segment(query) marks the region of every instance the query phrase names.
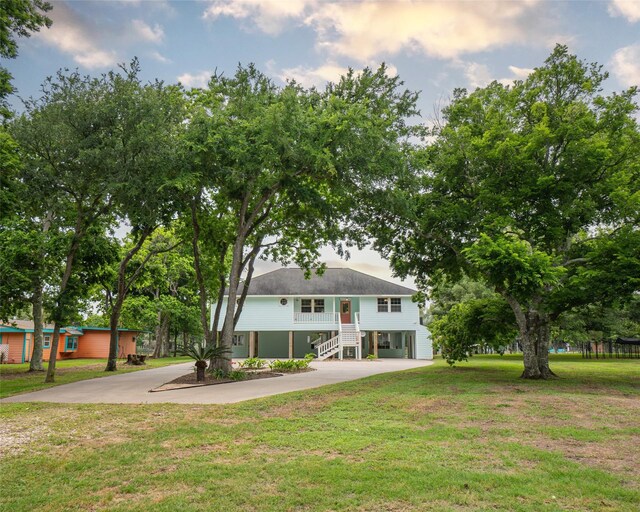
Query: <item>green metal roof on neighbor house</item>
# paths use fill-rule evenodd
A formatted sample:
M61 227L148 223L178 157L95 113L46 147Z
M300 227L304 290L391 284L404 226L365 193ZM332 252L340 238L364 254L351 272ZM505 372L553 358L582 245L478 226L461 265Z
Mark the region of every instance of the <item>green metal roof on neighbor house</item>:
M0 333L18 333L25 332L24 329L3 325L0 325Z
M3 331L6 332L34 332L34 322L30 320L12 320L0 326L0 328L5 329L15 329L12 331ZM43 324L43 333L53 333L54 329L54 324ZM60 333L66 333L65 328L61 328Z
M321 277L312 272L311 279L305 279L304 271L299 268L283 268L253 278L249 286L248 296L318 296L322 295L359 296L410 296L416 293L415 290L399 285L347 268L327 268ZM242 290L242 284L239 288L239 294Z

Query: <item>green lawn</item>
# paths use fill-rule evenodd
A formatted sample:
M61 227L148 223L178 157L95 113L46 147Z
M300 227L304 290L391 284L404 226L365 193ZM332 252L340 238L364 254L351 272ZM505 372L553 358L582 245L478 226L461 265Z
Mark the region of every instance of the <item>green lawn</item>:
M570 357L554 357L553 369L563 378L546 382L518 380L522 364L515 358L479 357L452 369L440 361L432 367L371 377L363 380L225 406L137 405L2 404L0 412L3 445L0 475L0 509L15 511L294 511L422 511L429 510L554 511L563 510L636 511L640 502L640 360L583 361Z
M29 363L0 365L0 398L26 392L34 391L58 385L94 378L113 375L104 371L107 359L70 359L68 360L57 361L55 382L50 384L44 384L45 372L28 372ZM147 364L139 366L128 366L123 364L124 360L118 361L118 373L136 371L191 361L188 357L171 358L147 359Z

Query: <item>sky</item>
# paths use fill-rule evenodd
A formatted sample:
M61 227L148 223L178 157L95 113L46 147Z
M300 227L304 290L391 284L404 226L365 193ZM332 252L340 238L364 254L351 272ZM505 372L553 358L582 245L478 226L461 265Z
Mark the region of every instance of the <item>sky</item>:
M4 63L13 75L18 94L11 102L19 111L22 97L38 96L41 82L61 68L78 69L85 74L100 74L138 56L145 80L161 79L168 83L180 82L186 87L203 87L214 70L230 75L239 64L253 63L280 84L291 78L307 86L320 86L337 79L350 68L376 67L385 61L391 73L397 73L409 89L421 92L419 103L424 121L429 122L452 95L453 88L462 87L472 90L496 80L506 83L523 78L543 62L557 43L565 44L584 61L601 63L611 74L604 88L612 92L640 84L640 0L557 1L543 0L388 1L276 0L210 0L188 1L147 0L51 1L53 26L19 42L19 58ZM384 261L372 250L353 251L350 261L342 260L328 247L321 253L327 266L347 266L400 284ZM263 261L256 269L256 275L279 267ZM413 279L402 283L413 287Z

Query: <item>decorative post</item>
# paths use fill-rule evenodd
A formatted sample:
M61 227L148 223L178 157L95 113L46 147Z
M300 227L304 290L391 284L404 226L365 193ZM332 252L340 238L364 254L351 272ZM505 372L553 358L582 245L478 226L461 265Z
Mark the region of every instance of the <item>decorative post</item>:
M255 333L254 331L250 331L249 336L249 358L251 358L256 357L255 350Z
M377 359L378 355L378 331L374 331L373 334L373 343L374 355Z
M289 359L293 359L294 355L294 333L293 331L289 331Z

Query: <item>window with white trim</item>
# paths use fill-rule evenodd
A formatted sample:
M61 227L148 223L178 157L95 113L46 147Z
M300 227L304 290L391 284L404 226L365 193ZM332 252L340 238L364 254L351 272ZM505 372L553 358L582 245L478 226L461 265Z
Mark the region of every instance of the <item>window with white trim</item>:
M321 313L325 312L325 299L301 299L301 313Z
M47 348L47 349L51 347L51 337L47 335L46 334L43 338L43 348Z
M237 335L233 335L232 342L232 346L244 346L244 336L243 334L239 334Z
M377 298L377 308L378 312L402 312L402 298L386 297L384 298Z

